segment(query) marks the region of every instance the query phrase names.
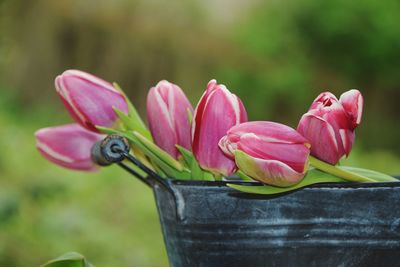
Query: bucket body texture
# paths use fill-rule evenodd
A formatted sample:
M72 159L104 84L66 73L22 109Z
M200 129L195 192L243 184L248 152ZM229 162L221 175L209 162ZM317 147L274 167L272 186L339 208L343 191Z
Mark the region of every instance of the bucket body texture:
M230 188L223 182L186 182L172 181L171 185L177 193L175 197L162 186L154 186L154 192L169 260L172 267L215 267L299 266L400 266L400 183L359 185L336 184L318 185L293 192L272 197L242 193Z

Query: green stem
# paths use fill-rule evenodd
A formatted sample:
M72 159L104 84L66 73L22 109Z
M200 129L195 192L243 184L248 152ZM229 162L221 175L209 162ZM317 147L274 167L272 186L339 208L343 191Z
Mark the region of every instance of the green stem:
M325 172L339 177L349 181L358 182L376 182L376 180L366 177L362 175L356 174L352 172L341 169L333 165L331 165L318 159L314 157L310 156L309 158L310 162L310 166L311 165L317 169L321 170Z
M222 181L223 176L221 174L217 173L213 173L215 181Z

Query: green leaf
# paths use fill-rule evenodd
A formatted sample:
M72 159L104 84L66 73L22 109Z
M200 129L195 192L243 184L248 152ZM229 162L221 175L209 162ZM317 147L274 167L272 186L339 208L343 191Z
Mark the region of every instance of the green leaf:
M186 111L187 111L188 121L189 119L189 125L191 125L192 124L193 116L192 112L188 107Z
M204 172L200 167L192 152L179 145L176 145L177 149L179 150L185 161L189 167L191 172L191 179L194 180L203 180Z
M190 166L194 157L192 152L181 146L177 144L178 145L175 145L177 149L178 149L182 156L188 166Z
M254 182L255 180L248 176L246 174L239 170L239 171L236 172L236 173L242 180L246 181L250 181Z
M377 182L377 181L371 178L352 172L345 170L340 168L340 166L335 166L318 159L310 155L309 159L310 165L318 169L336 176L340 177L349 181L358 182Z
M187 170L182 168L182 172L172 167L160 158L145 146L141 143L139 141L135 140L136 136L133 136L133 138L134 142L138 142L136 144L153 162L164 172L168 178L174 179L189 180L191 177L191 173Z
M181 163L176 160L170 155L138 132L134 130L133 134L140 143L155 155L167 164L171 166L173 168L179 171L183 171L183 167Z
M94 265L90 264L85 258L85 257L78 253L74 252L69 252L55 259L48 262L43 265L40 266L43 267L94 267Z
M321 171L316 169L310 169L302 181L297 184L290 187L286 187L284 188L267 185L246 185L228 184L228 186L237 190L248 193L261 194L267 195L276 194L292 191L307 186L314 184L323 183L327 183L348 182L343 179L338 177Z
M212 172L204 171L203 169L203 180L208 181L216 181L216 179L214 175L215 174L210 173Z
M100 126L96 126L96 129L100 131L100 133L102 133L108 135L114 134L118 134L123 136L123 133L122 132L111 128Z
M136 109L127 96L121 88L115 81L113 84L114 88L121 92L125 99L128 105L128 115L130 119L131 120L132 120L135 127L136 128L131 129L139 132L145 136L152 140L152 139L151 135Z
M391 176L375 171L372 170L359 168L346 166L337 166L337 168L364 176L372 179L378 182L399 182L399 180Z
M123 124L125 126L126 130L134 131L138 131L139 132L147 138L151 140L152 140L152 137L150 133L146 128L145 130L141 124L141 122L127 115L122 111L115 107L113 107L113 109L116 114Z

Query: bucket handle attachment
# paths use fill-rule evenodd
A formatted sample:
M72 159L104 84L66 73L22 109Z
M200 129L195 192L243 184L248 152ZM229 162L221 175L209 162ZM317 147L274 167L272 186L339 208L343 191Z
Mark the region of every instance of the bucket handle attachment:
M108 166L115 163L119 165L123 169L137 178L146 185L152 188L159 184L169 192L170 192L174 199L176 211L177 220L184 220L184 201L180 192L171 184L171 180L164 179L151 169L145 165L135 157L129 153L130 147L128 140L120 135L112 134L99 141L94 144L91 150L91 159L97 164L101 166ZM122 161L126 159L148 175L149 176L145 177Z

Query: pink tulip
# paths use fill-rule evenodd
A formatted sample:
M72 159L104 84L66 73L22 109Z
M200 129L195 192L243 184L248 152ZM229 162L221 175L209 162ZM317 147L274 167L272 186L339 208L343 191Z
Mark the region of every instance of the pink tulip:
M176 147L177 144L191 151L190 124L188 116L188 111L192 113L193 109L189 101L180 87L165 80L159 82L156 86L151 88L148 94L147 101L147 114L150 130L156 144L176 159L177 159L180 154Z
M247 121L247 113L240 99L229 91L224 85L218 85L216 80L211 80L208 84L205 92L201 98L196 108L192 125L192 144L193 152L201 167L206 170L226 176L230 175L236 171L236 166L235 162L221 151L218 146L219 141L231 127Z
M342 94L339 100L329 92L322 93L315 99L307 113L302 116L297 129L299 133L309 140L311 144L311 154L316 157L324 161L334 165L345 155L348 156L350 152L355 139L355 128L360 124L361 120L363 105L363 98L361 94L358 90L353 89Z
M295 130L285 125L267 121L255 121L240 124L231 128L224 137L220 140L219 145L225 154L235 159L236 163L240 170L254 179L267 184L284 187L298 183L304 176L308 167L308 157L310 153L309 145L308 141Z
M124 96L109 83L90 74L77 70L67 70L56 78L55 83L56 89L64 104L73 118L84 127L92 131L98 132L95 126L112 127L117 120L117 117L113 109L113 107L120 109L127 114L128 110L128 106Z
M39 130L35 132L36 141L36 145L41 154L50 161L65 168L86 171L92 171L96 169L96 165L91 161L91 149L94 144L95 143L103 138L102 135L95 133L89 131L77 124L69 124L60 126L45 128Z

